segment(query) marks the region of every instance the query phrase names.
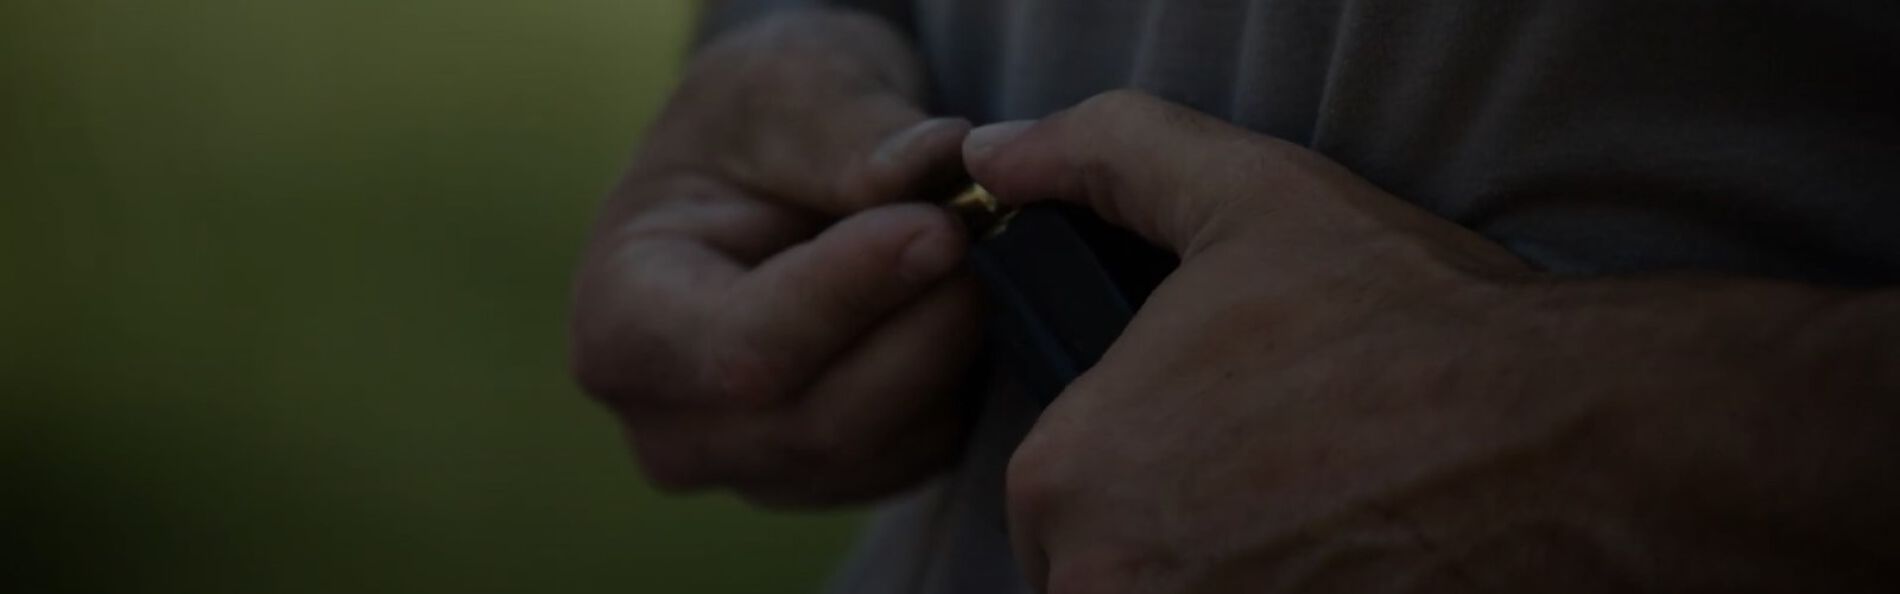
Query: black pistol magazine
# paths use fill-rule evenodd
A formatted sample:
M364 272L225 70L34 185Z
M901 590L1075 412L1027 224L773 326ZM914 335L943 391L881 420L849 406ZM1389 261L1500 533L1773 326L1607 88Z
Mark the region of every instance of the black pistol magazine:
M971 263L987 288L991 307L989 330L991 348L1000 350L1002 364L1044 408L1053 401L1065 387L1096 363L1120 334L1149 294L1179 263L1174 257L1127 231L1110 226L1091 213L1069 205L1044 204L1027 207L1015 215L1004 232L978 242L971 250Z

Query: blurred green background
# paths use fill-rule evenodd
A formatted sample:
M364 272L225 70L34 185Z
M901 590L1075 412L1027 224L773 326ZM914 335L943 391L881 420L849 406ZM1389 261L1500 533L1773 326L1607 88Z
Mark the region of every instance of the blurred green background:
M849 540L856 518L766 516L725 498L664 499L644 489L609 418L571 388L563 366L566 282L590 213L675 77L690 17L688 2L649 0L0 0L0 464L0 592L617 592L795 592L816 590Z

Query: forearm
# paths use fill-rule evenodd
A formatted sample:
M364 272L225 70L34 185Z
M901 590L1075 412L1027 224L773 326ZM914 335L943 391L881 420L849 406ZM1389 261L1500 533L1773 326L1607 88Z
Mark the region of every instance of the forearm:
M1557 375L1523 379L1538 387L1574 391L1618 392L1634 406L1675 407L1675 412L1689 414L1706 406L1751 404L1781 407L1855 406L1866 412L1900 408L1900 310L1900 291L1825 288L1788 282L1719 278L1661 277L1643 279L1561 280L1510 287L1485 335L1503 349L1524 348L1521 352L1499 354L1507 358L1530 358L1532 363L1519 369L1555 371ZM1565 387L1544 385L1567 377L1592 380Z
M1893 292L1861 292L1742 280L1660 280L1560 281L1520 292L1512 313L1498 317L1496 345L1484 358L1497 368L1498 393L1546 400L1545 407L1527 407L1570 420L1545 465L1528 499L1556 498L1571 509L1564 537L1532 536L1534 544L1572 553L1636 585L1676 591L1721 590L1855 589L1900 562L1891 534L1900 533L1900 394L1900 297ZM1472 575L1510 568L1477 560ZM1549 541L1576 538L1566 546Z

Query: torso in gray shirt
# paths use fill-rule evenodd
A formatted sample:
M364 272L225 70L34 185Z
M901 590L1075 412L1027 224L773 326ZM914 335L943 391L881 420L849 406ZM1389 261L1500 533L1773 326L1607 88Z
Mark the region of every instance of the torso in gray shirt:
M1397 195L1483 233L1551 272L1575 274L1689 271L1735 273L1847 284L1890 284L1900 278L1900 39L1899 0L920 0L907 11L935 81L935 109L982 122L1041 117L1109 89L1137 87L1267 134L1308 145ZM839 586L854 591L991 592L1014 580L994 501L1002 459L1034 413L998 396L987 411L970 459L955 477L891 509Z
M1900 36L1900 1L1874 0L922 0L915 10L918 39L932 71L941 110L981 121L1040 117L1106 90L1134 86L1274 136L1309 145L1386 189L1498 240L1536 262L1560 272L1615 272L1680 268L1863 282L1900 278Z

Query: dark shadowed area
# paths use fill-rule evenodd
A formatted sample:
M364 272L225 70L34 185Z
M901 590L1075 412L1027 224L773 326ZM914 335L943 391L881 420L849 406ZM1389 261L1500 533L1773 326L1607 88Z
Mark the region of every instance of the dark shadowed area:
M390 592L791 592L815 589L850 536L854 517L767 516L726 498L662 499L642 485L610 419L574 389L566 375L564 326L568 277L594 202L608 185L673 78L689 20L685 2L649 0L480 0L274 1L10 0L0 7L0 435L0 592Z

